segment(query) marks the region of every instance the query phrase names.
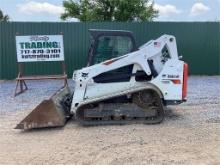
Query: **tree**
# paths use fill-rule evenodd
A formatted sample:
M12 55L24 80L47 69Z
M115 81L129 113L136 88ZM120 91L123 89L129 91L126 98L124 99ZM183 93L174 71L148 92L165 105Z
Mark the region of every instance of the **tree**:
M63 3L63 7L64 5L65 12L61 14L61 20L65 20L69 18L77 18L81 21L134 21L152 21L153 19L154 18L158 16L158 11L153 8L154 3L149 0L81 0L77 1L69 0L64 0Z
M0 22L8 22L9 20L9 16L8 15L4 15L1 9L0 10Z

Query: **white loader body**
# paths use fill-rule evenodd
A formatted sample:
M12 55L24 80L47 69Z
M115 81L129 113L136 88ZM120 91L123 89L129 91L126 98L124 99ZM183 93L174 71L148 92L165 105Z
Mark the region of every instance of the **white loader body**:
M112 59L95 65L78 70L73 73L73 79L75 82L75 89L73 97L71 109L71 113L75 113L78 107L85 104L92 103L122 95L127 95L129 98L129 94L138 91L146 89L152 89L158 92L161 98L165 101L180 102L185 99L183 95L184 79L184 61L179 60L177 51L176 40L174 36L168 35L164 35L159 38L155 40L151 40L142 46L136 51L117 58ZM106 72L114 70L131 64L133 64L132 74L134 75L138 71L144 71L147 76L153 75L151 80L147 81L142 81L140 82L136 81L135 76L131 76L130 80L126 82L97 83L94 81L94 77ZM149 61L153 61L153 66L149 66ZM152 72L156 72L158 74L153 74Z

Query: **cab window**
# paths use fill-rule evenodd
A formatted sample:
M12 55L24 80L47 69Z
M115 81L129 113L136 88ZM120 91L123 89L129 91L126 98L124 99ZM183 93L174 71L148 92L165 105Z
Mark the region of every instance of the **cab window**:
M105 61L109 59L115 58L126 54L132 51L133 48L131 38L126 36L100 36L98 40L96 50L94 55L94 59L93 63L96 64Z

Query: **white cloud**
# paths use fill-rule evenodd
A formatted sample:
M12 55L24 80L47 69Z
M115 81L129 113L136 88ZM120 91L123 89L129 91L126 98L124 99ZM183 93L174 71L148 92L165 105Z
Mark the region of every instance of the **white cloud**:
M20 4L17 6L20 12L26 13L28 14L39 13L43 13L55 15L58 15L64 12L64 8L62 6L58 6L50 3L45 2L39 3L41 2L30 1L26 1L28 2L24 4Z
M195 16L205 13L210 10L210 8L202 3L201 2L197 2L199 3L195 3L192 7L191 10L190 15Z
M155 9L159 11L159 15L164 16L168 16L172 14L180 14L182 11L178 9L177 8L176 6L168 4L164 5L155 4L154 7Z
M81 21L77 18L72 17L74 18L69 18L66 20L64 21L67 22L79 22Z

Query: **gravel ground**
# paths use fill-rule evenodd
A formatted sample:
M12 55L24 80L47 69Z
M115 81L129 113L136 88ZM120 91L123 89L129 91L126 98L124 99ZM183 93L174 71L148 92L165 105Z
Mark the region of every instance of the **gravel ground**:
M14 98L12 98L15 86L15 81L0 81L0 164L97 164L192 164L220 164L220 76L205 77L190 77L189 82L188 102L177 106L171 106L167 108L165 120L163 123L156 125L146 125L138 124L119 126L110 126L84 127L77 125L74 121L70 121L64 128L49 129L26 131L14 130L13 127L37 105L44 99L50 97L62 84L62 82L56 81L40 81L28 82L29 90L22 94ZM70 86L74 86L69 80Z

